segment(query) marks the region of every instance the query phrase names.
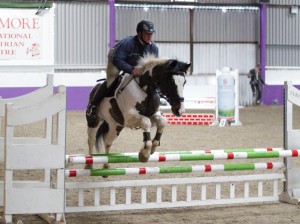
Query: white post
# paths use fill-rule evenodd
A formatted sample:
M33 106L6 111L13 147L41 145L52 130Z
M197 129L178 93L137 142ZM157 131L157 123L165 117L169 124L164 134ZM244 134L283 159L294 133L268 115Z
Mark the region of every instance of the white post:
M50 213L55 215L47 215L43 216L50 220L64 223L65 195L65 181L64 177L65 169L65 156L66 142L65 138L66 126L66 88L60 85L58 93L53 95L47 99L36 104L22 107L15 107L12 103L6 104L5 123L4 150L5 166L4 189L1 189L4 194L4 200L3 217L7 223L12 221L12 215L17 214L41 214ZM46 119L54 115L57 115L56 125L51 125L51 133L54 133L53 127L57 128L55 139L53 135L51 141L43 141L42 144L34 144L31 138L22 141L15 141L20 137L15 137L13 133L16 126L29 124ZM34 170L36 169L46 170L45 174L50 176L50 169L54 172L50 182L48 177L46 177L47 182L35 181L31 181L29 185L28 180L13 180L13 172L17 170Z
M234 75L235 83L235 113L234 117L235 115L234 122L230 124L232 125L230 126L241 126L242 124L239 120L239 75L238 70L234 70L232 73L233 77Z
M284 149L287 150L296 149L300 148L300 142L299 144L300 135L300 131L293 129L293 105L300 106L300 91L293 86L291 82L286 82L286 80L284 84L285 88L285 94L284 117ZM300 167L293 166L293 158L285 158L284 160L286 168L285 171L285 175L286 179L284 183L284 187L283 192L279 195L279 200L285 202L292 204L300 205L300 180L299 175L300 171Z

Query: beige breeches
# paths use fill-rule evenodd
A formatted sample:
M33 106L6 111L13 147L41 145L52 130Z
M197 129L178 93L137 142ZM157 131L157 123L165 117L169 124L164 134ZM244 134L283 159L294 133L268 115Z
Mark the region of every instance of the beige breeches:
M107 87L109 87L118 75L120 71L114 64L113 66L112 60L109 56L108 58L107 69L106 73L107 79Z

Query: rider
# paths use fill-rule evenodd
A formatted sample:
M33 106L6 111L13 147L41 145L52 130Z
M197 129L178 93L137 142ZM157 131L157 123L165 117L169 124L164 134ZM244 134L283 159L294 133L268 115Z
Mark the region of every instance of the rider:
M154 25L151 21L143 20L137 24L136 32L137 30L137 35L133 36L128 36L121 40L110 50L108 54L107 75L107 82L104 82L94 95L86 110L86 115L89 127L94 127L98 124L97 109L101 101L105 96L107 89L112 83L121 71L137 76L141 75L140 69L136 68L137 63L140 58L150 54L154 55L158 58L158 48L154 42L152 42L152 36L155 31L154 29Z

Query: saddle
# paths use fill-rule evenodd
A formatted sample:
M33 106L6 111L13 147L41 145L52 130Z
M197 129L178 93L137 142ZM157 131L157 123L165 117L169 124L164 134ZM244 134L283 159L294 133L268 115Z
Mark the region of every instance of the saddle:
M115 120L116 121L122 125L124 125L124 118L116 100L113 96L115 96L115 94L122 82L124 75L124 73L123 73L119 75L118 75L112 83L108 88L106 92L105 97L107 97L111 98L110 101L110 103L112 107L111 114L112 116Z
M123 73L119 75L118 75L112 83L108 88L106 93L106 97L112 97L114 96L116 91L120 85L124 76L124 73Z

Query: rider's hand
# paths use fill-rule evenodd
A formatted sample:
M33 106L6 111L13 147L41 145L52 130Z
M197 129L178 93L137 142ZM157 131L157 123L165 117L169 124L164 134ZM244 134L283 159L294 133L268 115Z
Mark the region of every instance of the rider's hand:
M134 68L132 71L132 75L135 76L140 76L141 74L141 70L138 68Z

